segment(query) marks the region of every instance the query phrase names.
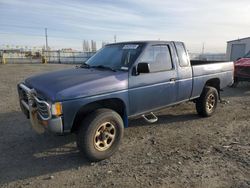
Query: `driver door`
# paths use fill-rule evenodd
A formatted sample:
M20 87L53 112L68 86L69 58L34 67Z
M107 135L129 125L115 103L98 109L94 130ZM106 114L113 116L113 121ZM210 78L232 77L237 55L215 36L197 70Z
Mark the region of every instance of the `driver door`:
M177 77L177 74L173 62L171 54L172 54L172 47L170 43L166 43L162 44L156 44L147 46L147 47L135 66L136 67L138 63L143 62L149 63L150 67L150 73L143 73L129 76L129 97L130 111L130 115L134 115L141 114L152 111L155 109L168 105L176 101L177 91L177 85L175 81Z

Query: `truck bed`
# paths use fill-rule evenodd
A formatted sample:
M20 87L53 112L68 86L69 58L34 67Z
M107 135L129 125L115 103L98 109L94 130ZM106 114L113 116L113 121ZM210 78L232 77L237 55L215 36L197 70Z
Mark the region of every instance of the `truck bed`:
M201 65L207 64L222 63L229 63L226 61L212 61L198 60L192 60L190 61L192 66Z
M224 88L232 84L234 75L233 69L234 71L234 66L233 62L226 62L206 61L191 61L193 74L193 88L192 97L196 98L195 97L199 96L202 91L204 85L206 84L207 80L216 79L220 82L220 88Z

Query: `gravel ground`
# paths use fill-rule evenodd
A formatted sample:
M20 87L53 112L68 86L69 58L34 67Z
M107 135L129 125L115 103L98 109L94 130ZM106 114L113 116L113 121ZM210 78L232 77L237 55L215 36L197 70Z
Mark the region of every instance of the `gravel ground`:
M223 98L229 101L229 104L220 104L214 116L209 118L201 118L197 116L193 103L186 103L158 112L159 122L152 124L147 124L141 119L130 120L130 127L126 129L122 145L119 150L110 159L95 163L90 163L83 159L76 147L74 135L56 136L48 133L41 135L36 134L30 127L29 122L20 111L17 98L16 84L28 76L43 72L71 67L70 65L0 65L0 129L0 186L5 187L131 187L224 187L240 188L250 187L250 83L241 83L237 89L227 88L223 94Z

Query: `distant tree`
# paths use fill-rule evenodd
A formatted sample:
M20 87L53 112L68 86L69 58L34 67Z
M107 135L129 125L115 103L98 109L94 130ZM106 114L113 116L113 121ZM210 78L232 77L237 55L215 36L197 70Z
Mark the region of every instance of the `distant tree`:
M89 52L90 51L89 42L86 40L84 40L83 43L83 51L85 52Z
M96 52L97 50L96 46L96 42L93 40L91 40L91 50L92 52Z

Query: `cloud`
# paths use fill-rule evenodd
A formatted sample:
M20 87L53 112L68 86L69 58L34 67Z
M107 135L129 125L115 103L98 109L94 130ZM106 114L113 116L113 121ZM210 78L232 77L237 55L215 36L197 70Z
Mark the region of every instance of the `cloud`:
M48 27L49 37L65 38L65 44L54 39L50 43L55 46L64 45L80 46L82 39L93 39L99 42L103 41L112 41L113 35L117 35L118 40L150 40L154 39L169 40L180 40L186 42L189 49L193 52L199 52L204 41L206 45L206 51L213 52L224 52L227 40L248 36L250 28L250 13L249 15L250 4L248 0L235 1L233 0L222 0L218 1L214 0L188 0L184 1L178 0L153 0L123 0L119 1L111 0L87 0L83 1L77 0L62 0L50 1L46 0L34 1L29 0L25 1L17 0L1 0L0 5L0 21L3 27L0 30L0 40L6 42L13 42L10 37L7 41L6 35L1 35L1 32L10 32L9 37L15 34L29 35L34 34L42 36L44 33L43 28ZM67 38L79 38L79 44L76 39L68 43ZM7 26L12 25L22 26L24 28ZM33 38L25 42L32 44ZM20 42L17 36L15 37L16 43Z

